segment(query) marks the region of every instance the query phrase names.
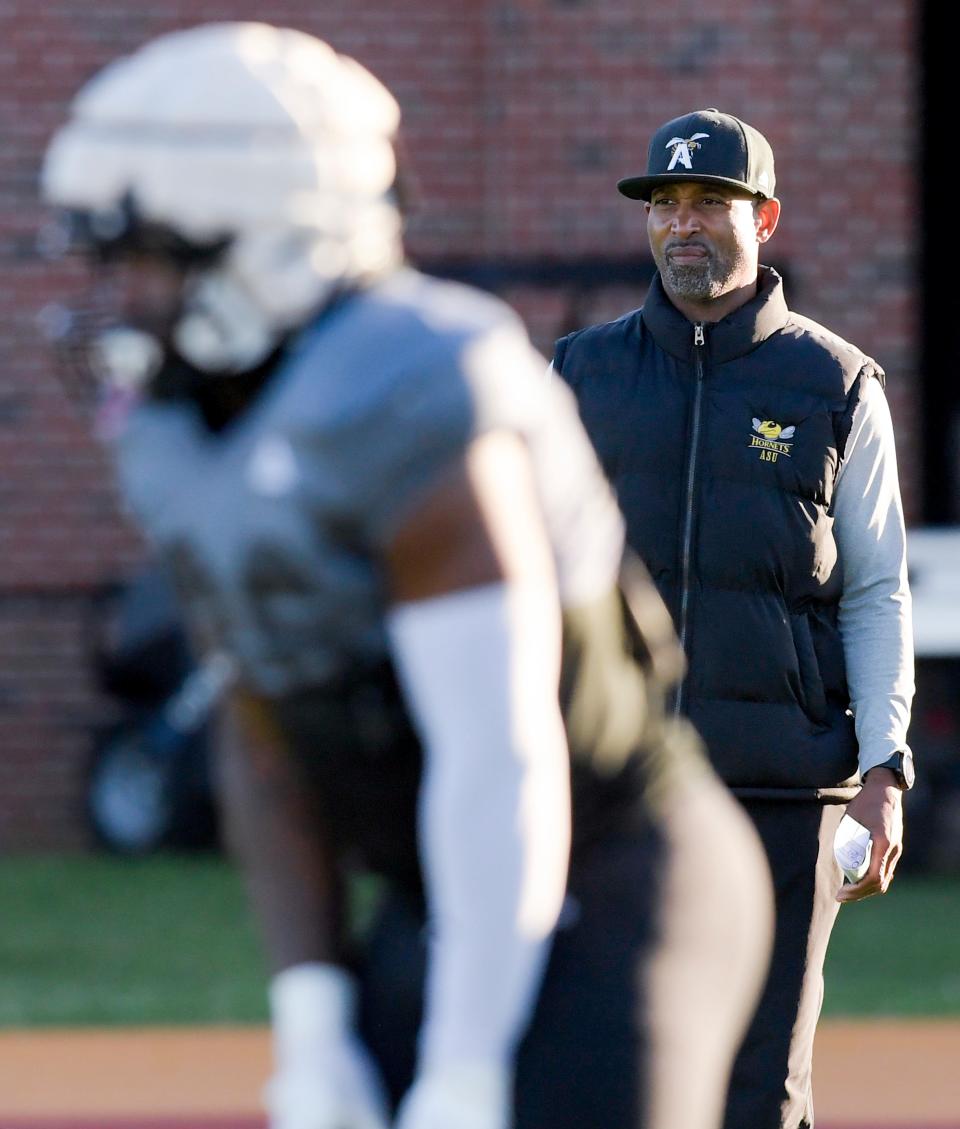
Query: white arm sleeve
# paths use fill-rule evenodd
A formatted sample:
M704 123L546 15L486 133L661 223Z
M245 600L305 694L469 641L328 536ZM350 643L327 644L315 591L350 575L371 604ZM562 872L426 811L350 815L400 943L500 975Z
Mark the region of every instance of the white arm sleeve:
M420 1073L469 1061L508 1067L538 988L548 943L565 891L570 835L569 762L558 698L560 650L559 606L554 589L497 584L394 607L387 620L398 675L425 748L424 778L420 800L420 843L431 921L431 942L424 1021L420 1036Z
M897 473L893 428L887 401L879 384L870 378L855 413L844 462L837 479L834 508L835 532L845 576L838 615L859 747L860 772L865 772L905 746L914 689L911 603L907 579L906 540Z

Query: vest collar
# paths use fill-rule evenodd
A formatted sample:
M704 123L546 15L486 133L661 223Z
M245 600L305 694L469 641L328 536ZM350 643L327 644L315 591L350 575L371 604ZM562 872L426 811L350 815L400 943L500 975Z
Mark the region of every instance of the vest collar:
M716 323L705 323L705 338L713 363L722 363L746 354L783 327L790 315L783 292L782 278L772 268L760 266L758 291L755 297ZM663 287L660 275L655 273L641 312L643 320L660 348L679 359L689 360L693 351L693 324L672 304Z

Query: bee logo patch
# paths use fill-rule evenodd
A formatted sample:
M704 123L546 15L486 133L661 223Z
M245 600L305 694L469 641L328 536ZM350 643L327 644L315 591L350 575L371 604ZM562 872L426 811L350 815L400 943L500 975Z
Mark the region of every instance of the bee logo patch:
M700 143L702 139L707 139L711 135L701 132L693 134L690 138L675 137L666 143L665 148L672 149L672 155L666 171L672 171L678 163L688 170L692 169L692 152L702 147Z
M796 428L794 425L784 426L773 420L762 420L753 416L752 421L753 433L750 437L749 446L758 450L760 461L776 462L781 455L789 457Z

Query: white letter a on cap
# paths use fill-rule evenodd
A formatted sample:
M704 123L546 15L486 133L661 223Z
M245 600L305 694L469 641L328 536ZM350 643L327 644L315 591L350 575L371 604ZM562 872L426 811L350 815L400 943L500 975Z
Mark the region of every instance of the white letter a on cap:
M673 170L678 163L688 170L692 169L691 148L699 148L698 141L702 138L706 138L710 135L703 133L695 133L691 138L687 139L676 137L666 143L666 148L675 147L667 168L668 172Z

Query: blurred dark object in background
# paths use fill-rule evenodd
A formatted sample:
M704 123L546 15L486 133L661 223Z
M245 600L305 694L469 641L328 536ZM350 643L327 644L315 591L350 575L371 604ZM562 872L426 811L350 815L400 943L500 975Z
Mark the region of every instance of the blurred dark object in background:
M901 868L907 871L920 871L960 876L960 659L959 655L950 657L918 656L916 676L917 687L909 739L916 758L917 780L915 787L905 798L905 848ZM960 606L954 614L960 615Z
M85 778L85 816L97 844L116 853L139 855L162 849L210 849L218 844L218 824L211 788L210 751L212 713L228 672L218 660L197 668L179 620L174 592L164 572L150 564L125 586L104 593L95 601L90 639L91 660L99 686L118 706L113 722L95 730Z

